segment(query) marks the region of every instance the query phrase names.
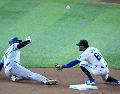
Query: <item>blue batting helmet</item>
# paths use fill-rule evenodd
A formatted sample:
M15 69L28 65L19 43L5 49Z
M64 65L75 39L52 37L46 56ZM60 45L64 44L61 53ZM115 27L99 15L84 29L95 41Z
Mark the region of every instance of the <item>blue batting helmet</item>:
M19 40L18 37L14 37L10 39L9 42L10 47L12 44L21 42L23 40Z

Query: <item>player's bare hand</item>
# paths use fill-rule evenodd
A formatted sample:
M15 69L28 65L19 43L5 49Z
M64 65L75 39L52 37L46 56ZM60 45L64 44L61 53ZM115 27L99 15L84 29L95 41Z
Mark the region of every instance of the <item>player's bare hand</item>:
M26 36L26 40L29 40L31 43L31 39L29 35L27 38Z
M63 68L63 65L56 64L55 67L56 69L57 67L57 71L60 70L64 69Z

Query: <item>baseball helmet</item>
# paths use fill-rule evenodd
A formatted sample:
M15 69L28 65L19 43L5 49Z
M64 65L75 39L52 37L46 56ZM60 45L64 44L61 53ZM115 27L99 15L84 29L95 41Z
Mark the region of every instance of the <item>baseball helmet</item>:
M79 46L83 46L87 48L89 47L88 42L87 40L79 40L81 41L77 44L75 45Z
M10 46L15 43L19 43L23 41L21 40L19 40L18 37L14 37L9 40L9 44Z

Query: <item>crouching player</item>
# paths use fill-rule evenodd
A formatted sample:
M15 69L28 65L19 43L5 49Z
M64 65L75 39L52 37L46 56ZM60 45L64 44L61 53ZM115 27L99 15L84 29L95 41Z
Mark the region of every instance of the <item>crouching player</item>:
M56 67L59 71L60 70L64 68L70 68L76 65L77 64L79 64L81 68L82 71L87 75L88 79L88 80L85 81L85 83L90 85L95 84L95 80L92 76L91 74L97 75L102 77L102 79L106 82L113 82L119 85L120 85L120 80L118 80L110 76L109 75L109 71L108 66L105 60L97 48L93 47L89 47L88 41L86 40L79 40L81 41L77 44L75 44L79 47L79 51L83 51L83 53L76 59L66 64L62 65L56 65Z

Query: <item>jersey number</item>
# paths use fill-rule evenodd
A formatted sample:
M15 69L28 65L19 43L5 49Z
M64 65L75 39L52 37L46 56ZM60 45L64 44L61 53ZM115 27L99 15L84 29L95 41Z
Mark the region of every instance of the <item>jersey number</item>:
M94 53L94 55L98 61L101 60L102 56L98 53Z

